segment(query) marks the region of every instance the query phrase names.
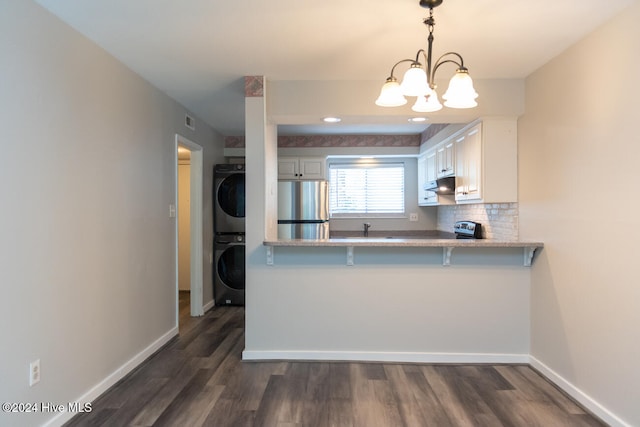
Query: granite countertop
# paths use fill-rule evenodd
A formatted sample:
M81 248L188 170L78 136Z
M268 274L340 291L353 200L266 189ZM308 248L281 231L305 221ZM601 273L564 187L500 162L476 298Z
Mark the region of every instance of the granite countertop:
M443 254L443 265L448 266L451 262L451 253L456 248L522 248L524 255L524 266L530 266L535 252L545 246L542 242L511 240L479 239L456 239L454 233L443 232L435 230L419 231L377 231L370 231L368 236L364 237L362 232L342 232L332 231L329 239L264 240L263 245L267 247L267 265L274 265L274 247L346 247L346 265L354 265L354 251L356 247L419 247L442 248Z
M362 232L356 231L332 231L329 239L302 239L280 240L265 240L263 244L269 246L291 247L295 246L304 247L377 247L381 246L392 247L492 247L539 248L544 246L542 242L537 242L514 240L477 239L456 239L455 234L436 230L416 231L375 231L371 230L368 237L364 237Z

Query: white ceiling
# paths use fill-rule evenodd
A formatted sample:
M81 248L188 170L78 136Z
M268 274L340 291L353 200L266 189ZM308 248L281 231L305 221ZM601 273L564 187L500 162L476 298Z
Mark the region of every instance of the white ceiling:
M427 31L421 21L429 11L418 6L419 0L236 0L35 0L61 19L109 52L133 70L178 101L224 135L244 135L244 100L243 77L247 75L264 75L270 80L379 80L381 85L396 60L414 56L417 50L426 46ZM562 0L547 2L524 0L446 0L434 12L436 21L434 51L435 55L452 50L461 53L473 79L523 78L593 30L635 0ZM303 133L305 127L297 127L296 132ZM596 52L593 66L598 66Z

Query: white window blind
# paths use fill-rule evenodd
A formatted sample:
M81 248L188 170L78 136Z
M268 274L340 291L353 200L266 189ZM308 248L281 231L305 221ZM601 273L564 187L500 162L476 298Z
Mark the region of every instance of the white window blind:
M347 216L396 216L404 214L404 163L361 164L355 163L351 164L330 164L330 212L332 217Z

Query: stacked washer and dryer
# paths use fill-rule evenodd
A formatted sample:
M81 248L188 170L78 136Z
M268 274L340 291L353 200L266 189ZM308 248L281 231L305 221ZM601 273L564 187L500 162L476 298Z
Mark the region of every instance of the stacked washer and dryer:
M213 294L216 305L244 305L245 299L245 164L216 164L214 168L214 184L213 188L214 206L213 218L214 228L214 245Z

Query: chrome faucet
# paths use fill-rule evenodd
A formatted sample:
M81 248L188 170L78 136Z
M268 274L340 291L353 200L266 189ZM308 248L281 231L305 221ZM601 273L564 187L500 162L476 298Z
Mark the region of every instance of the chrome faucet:
M363 224L364 230L363 228L364 237L368 237L369 228L371 227L371 223L365 223Z

